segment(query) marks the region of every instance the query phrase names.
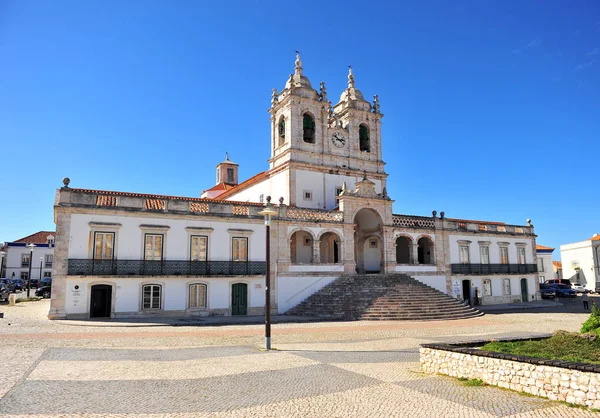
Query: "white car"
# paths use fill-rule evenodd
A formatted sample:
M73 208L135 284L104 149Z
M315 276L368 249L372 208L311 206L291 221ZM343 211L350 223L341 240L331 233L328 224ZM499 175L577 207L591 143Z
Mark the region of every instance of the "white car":
M578 293L586 293L590 292L584 285L575 283L573 284L572 285L572 289L573 289Z

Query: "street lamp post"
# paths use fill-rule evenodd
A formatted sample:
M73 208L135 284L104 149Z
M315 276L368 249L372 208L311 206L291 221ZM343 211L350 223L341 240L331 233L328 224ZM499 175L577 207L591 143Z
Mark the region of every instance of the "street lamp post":
M41 285L42 275L42 268L43 268L42 266L44 258L43 256L41 257L40 258L40 269L38 287L40 283Z
M4 257L6 254L6 252L2 251L0 251L0 277L3 277L3 265Z
M35 244L31 243L26 246L30 249L29 266L29 268L27 286L27 298L31 297L30 296L31 272L32 273L33 254L33 250L35 246Z
M270 286L270 234L271 216L277 214L277 211L273 210L270 203L271 197L267 195L267 204L264 210L258 212L258 214L264 216L266 229L266 265L265 288L265 346L266 350L271 350L271 319Z

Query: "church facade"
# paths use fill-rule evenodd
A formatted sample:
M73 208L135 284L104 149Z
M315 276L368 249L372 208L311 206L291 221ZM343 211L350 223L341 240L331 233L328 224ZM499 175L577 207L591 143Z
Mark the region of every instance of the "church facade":
M539 299L535 233L530 221L525 225L447 218L443 212L424 216L394 214L387 191L382 149L380 104L376 95L370 104L356 87L351 69L348 76L348 85L335 106L329 101L324 82L317 93L304 73L299 56L282 92L272 92L269 169L239 184L237 164L227 158L217 166L216 185L194 198L72 188L67 178L56 194L55 210L56 236L50 318L210 315L252 315L264 313L265 272L270 268L273 312L284 313L342 275L404 273L440 291L471 303L491 304ZM270 265L266 265L264 222L260 212L267 206L276 212L272 220Z

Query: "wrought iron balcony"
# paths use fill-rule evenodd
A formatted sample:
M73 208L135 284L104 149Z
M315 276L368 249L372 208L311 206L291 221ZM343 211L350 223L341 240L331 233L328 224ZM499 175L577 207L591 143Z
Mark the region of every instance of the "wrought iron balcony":
M105 260L83 259L68 259L68 275L89 276L94 275L125 276L129 275L142 276L174 276L199 275L203 276L244 275L266 275L266 261L205 261L171 260L154 261L138 260Z
M451 264L452 274L486 275L493 274L529 274L537 272L537 264Z

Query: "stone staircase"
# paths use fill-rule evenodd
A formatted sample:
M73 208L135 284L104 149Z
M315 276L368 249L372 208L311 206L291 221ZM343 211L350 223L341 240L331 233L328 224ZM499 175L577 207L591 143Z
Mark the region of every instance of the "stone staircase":
M451 297L404 274L369 275L344 275L312 295L285 313L289 315L310 316L351 320L443 320L473 318L484 314Z

